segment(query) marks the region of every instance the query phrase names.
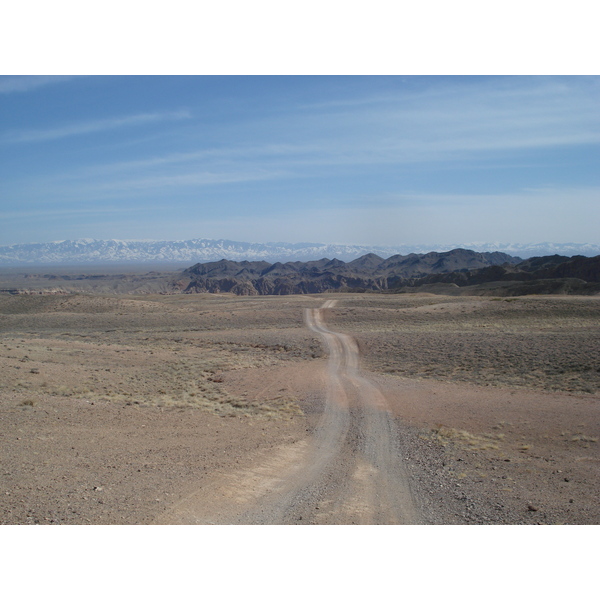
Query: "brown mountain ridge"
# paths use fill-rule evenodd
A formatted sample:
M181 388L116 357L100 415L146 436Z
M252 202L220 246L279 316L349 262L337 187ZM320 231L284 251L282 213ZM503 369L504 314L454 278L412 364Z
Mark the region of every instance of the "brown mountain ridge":
M576 294L587 295L600 293L600 256L592 257L577 256L571 257L555 255L531 258L516 264L495 265L476 269L432 274L407 282L400 282L395 286L397 291L429 291L454 295L488 295L515 296L531 294Z
M590 258L582 256L567 257L558 255L531 258L524 260L500 252L480 253L463 248L441 253L398 255L385 259L371 253L347 263L337 259L330 260L326 258L317 261L278 263L221 260L217 262L198 264L184 271L184 293L219 292L232 292L240 295L289 294L320 293L328 290L345 291L383 291L400 293L427 292L454 295L490 295L511 296L531 294L600 294L600 256Z
M386 259L371 253L347 263L338 259L323 259L315 261L278 263L272 264L262 261L244 261L238 262L225 260L209 263L199 263L183 272L184 280L188 279L184 293L230 292L242 295L288 294L320 293L328 290L379 291L394 290L400 286L430 275L469 271L475 269L504 265L510 266L522 262L521 259L499 252L483 253L462 249L456 249L444 253L433 252L423 254L395 255Z

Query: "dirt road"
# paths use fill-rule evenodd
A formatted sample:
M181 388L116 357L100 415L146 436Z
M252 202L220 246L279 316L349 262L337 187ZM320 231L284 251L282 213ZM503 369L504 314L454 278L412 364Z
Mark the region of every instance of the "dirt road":
M323 339L329 353L326 398L322 414L309 440L280 448L248 468L216 478L192 496L179 503L160 519L162 523L306 524L415 524L420 522L402 461L401 443L393 420L386 406L386 399L376 386L360 373L358 346L352 337L329 330L324 323L324 315L337 301L329 299L321 308L305 309L305 325Z
M0 296L0 524L302 523L599 524L599 493L599 299L594 297L462 298L399 294L341 294L258 297L206 295L152 296L44 295Z

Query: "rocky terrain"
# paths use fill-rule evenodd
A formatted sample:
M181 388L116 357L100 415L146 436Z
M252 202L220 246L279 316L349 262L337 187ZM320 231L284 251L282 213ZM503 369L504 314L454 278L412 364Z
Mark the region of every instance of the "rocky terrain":
M189 278L189 283L183 291L187 293L208 292L230 292L240 295L270 295L320 293L328 290L357 291L372 290L376 291L387 290L406 281L420 278L428 274L481 268L486 266L516 263L520 260L502 253L477 253L470 250L456 249L445 253L432 252L424 255L412 254L407 256L397 255L384 259L371 253L347 263L337 259L322 259L317 261L280 263L254 262L247 261L237 262L222 260L215 263L200 263L184 271L183 278Z
M533 258L514 264L505 264L467 270L457 270L450 273L428 275L408 283L400 282L397 286L398 291L409 291L413 288L423 291L442 291L449 294L456 293L463 295L491 295L516 296L530 294L600 294L600 256L592 257L577 256L573 257L554 255Z
M335 259L322 259L318 261L281 263L219 261L215 263L198 264L183 272L181 282L187 283L184 293L211 292L230 292L240 295L272 295L308 293L319 293L330 290L343 291L427 292L454 295L485 295L516 296L528 294L600 294L600 257L564 257L558 255L521 260L501 253L476 253L470 250L456 249L445 253L412 254L407 256L397 255L384 259L374 254L368 254L348 263Z

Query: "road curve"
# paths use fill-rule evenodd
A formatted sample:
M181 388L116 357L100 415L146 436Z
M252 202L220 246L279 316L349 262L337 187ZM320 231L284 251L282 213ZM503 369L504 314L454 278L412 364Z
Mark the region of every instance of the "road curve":
M256 508L240 516L237 523L276 524L417 524L420 520L400 454L398 432L387 406L387 401L379 389L359 371L359 348L351 336L329 330L323 320L327 310L335 306L336 300L327 300L321 308L305 309L305 322L308 328L322 338L328 351L328 387L323 414L313 434L312 443L305 453L302 467L291 474L277 492L263 499Z
M325 326L325 313L336 305L336 300L327 300L321 308L305 309L305 322L308 328L322 338L328 353L327 391L323 412L308 443L291 448L284 448L248 471L230 475L226 487L222 482L179 504L174 515L161 522L232 524L419 524L421 520L412 495L407 474L402 461L398 431L382 393L359 369L359 350L355 340L349 335L332 331ZM205 514L206 498L223 498L217 513Z
M307 326L323 338L329 351L329 387L326 405L335 405L337 413L344 411L350 422L346 435L346 446L350 456L344 458L351 463L351 481L347 494L335 508L352 521L372 524L419 523L420 519L409 485L408 476L401 457L398 430L389 410L386 398L381 392L359 369L359 351L356 341L349 335L332 331L324 325L324 314L326 310L335 306L336 300L328 300L320 309L307 309L305 315Z

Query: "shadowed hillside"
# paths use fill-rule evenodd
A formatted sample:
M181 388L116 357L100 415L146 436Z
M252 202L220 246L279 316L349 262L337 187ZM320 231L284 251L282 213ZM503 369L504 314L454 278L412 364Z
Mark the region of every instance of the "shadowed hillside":
M432 274L407 282L398 282L394 291L406 292L415 291L429 291L454 295L501 295L514 296L530 294L593 294L600 293L600 256L588 258L583 256L567 257L555 255L528 259L515 265L497 265L465 271Z
M458 270L464 271L498 265L519 263L520 259L499 252L482 253L461 249L456 249L448 252L420 254L398 255L385 259L371 253L347 263L337 259L330 260L325 258L317 261L268 264L262 261L252 262L247 261L239 262L224 260L212 263L198 264L183 272L183 276L189 278L189 284L185 290L186 293L218 292L230 292L245 295L320 293L329 290L384 291L411 280L432 274L447 273Z

